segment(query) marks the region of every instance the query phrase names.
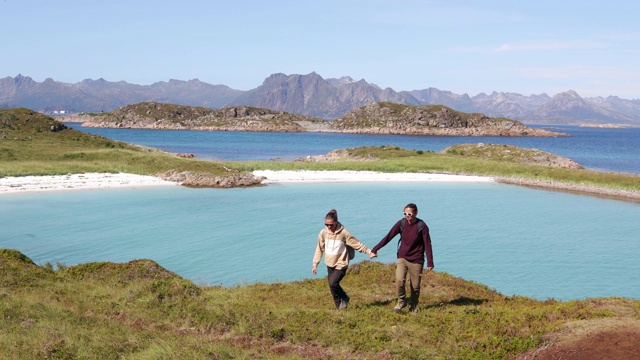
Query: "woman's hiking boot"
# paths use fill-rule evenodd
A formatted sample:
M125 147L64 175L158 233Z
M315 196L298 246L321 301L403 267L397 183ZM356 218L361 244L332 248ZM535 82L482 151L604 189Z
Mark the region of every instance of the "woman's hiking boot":
M407 303L405 301L401 301L399 300L395 306L393 310L396 312L401 312L401 310L407 306Z
M342 298L338 307L338 310L346 310L348 306L348 304L350 300L349 298L344 298L343 300Z

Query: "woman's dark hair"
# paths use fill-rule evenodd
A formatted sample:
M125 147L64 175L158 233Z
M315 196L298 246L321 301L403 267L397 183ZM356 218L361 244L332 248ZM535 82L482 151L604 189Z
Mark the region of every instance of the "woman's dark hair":
M417 205L413 203L410 203L406 205L405 208L410 208L414 210L414 211L418 211Z
M336 210L335 209L331 209L326 215L325 219L330 219L337 223L338 220L338 215Z

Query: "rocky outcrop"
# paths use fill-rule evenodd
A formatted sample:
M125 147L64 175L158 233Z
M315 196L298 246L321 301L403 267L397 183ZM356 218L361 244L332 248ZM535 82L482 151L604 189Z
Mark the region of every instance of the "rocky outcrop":
M537 149L526 149L511 145L478 143L476 144L461 144L448 147L439 152L445 154L476 157L487 160L507 161L531 165L539 165L557 168L578 169L585 169L581 165L567 158L550 153L541 151Z
M90 114L81 114L76 119L83 120L82 127L129 128L152 129L191 130L227 131L287 132L303 132L307 130L297 122L322 123L323 120L273 110L243 106L222 108L218 110L196 107L150 102L145 102L120 108L110 113ZM73 117L67 117L66 121L75 121Z
M329 121L267 109L242 106L238 107L229 107L218 110L196 107L148 102L120 108L110 113L90 114L81 114L63 119L70 122L83 120L83 126L90 127L160 129L186 130L233 131L282 132L326 132L376 134L466 136L562 136L562 134L529 127L517 121L503 118L493 118L477 113L463 113L441 105L431 105L415 106L384 102L372 103L354 110L338 120Z
M449 136L564 136L564 134L529 127L518 121L502 118L493 118L477 113L463 113L441 105L434 105L412 106L393 103L373 103L352 111L343 117L335 120L331 124L331 130L338 132L372 134L440 135Z
M170 170L164 173L156 175L163 180L176 182L183 186L192 187L223 188L258 186L264 179L264 177L257 177L250 173L241 173L239 172L221 176L217 176L207 173L199 173L191 171L184 171L180 172L175 170Z

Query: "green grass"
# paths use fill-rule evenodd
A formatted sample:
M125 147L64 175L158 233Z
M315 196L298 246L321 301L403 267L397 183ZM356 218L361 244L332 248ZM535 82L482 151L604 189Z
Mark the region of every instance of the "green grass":
M11 110L0 110L0 176L57 175L92 172L115 173L121 172L145 175L153 175L173 169L180 171L188 170L216 175L229 174L220 163L193 159L181 158L174 155L154 149L137 146L116 141L70 129L54 132L50 130L51 126L62 125L51 118L27 109L13 109Z
M138 260L123 264L111 263L91 263L68 267L37 266L15 250L0 249L0 265L3 275L0 281L0 359L23 358L129 358L133 359L212 358L366 358L440 359L455 358L473 359L504 358L545 344L545 336L570 321L619 316L640 318L640 302L618 298L563 302L552 300L538 301L523 297L502 295L483 285L457 278L446 273L432 272L425 276L422 299L417 315L394 313L394 266L367 261L352 265L342 284L349 292L352 299L349 310L340 312L333 307L325 279L306 280L287 283L257 284L229 288L197 286L149 260Z

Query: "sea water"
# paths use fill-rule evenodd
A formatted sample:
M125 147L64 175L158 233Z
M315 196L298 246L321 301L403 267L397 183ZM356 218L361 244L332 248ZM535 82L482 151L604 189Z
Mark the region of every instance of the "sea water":
M179 187L68 191L3 195L0 199L0 248L18 249L40 265L61 263L67 266L96 261L125 262L136 259L151 259L168 269L201 285L235 286L260 282L284 282L324 276L327 271L322 262L318 276L311 275L311 262L325 214L332 208L337 209L340 221L367 246L373 247L401 217L404 205L412 201L419 206L419 216L430 226L436 270L485 284L506 295L521 295L541 299L553 298L562 300L617 296L640 299L640 204L573 194L490 183L396 183L271 184L264 187L232 189L194 189ZM373 261L395 263L396 242L394 238ZM358 253L354 261L366 261L369 257Z
M488 136L477 137L445 136L375 135L326 133L281 133L225 132L170 130L84 128L77 123L67 123L71 127L85 132L97 134L116 140L153 147L176 153L191 153L202 159L230 161L261 160L292 160L310 155L318 155L325 154L333 150L364 146L375 146L392 145L411 150L438 151L455 144L472 143L506 144L527 148L533 148L570 158L588 169L600 171L610 171L640 174L640 128L607 129L599 128L584 128L566 125L538 125L534 126L571 135L564 137L510 137Z

